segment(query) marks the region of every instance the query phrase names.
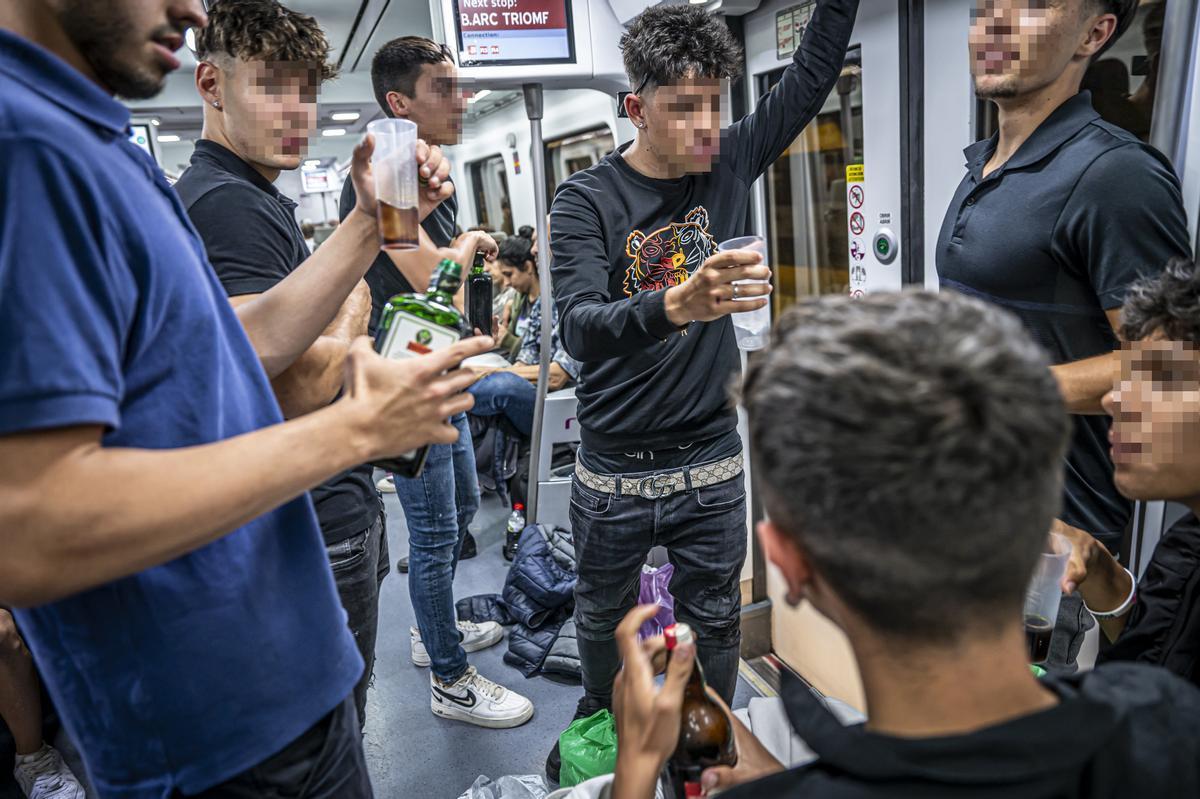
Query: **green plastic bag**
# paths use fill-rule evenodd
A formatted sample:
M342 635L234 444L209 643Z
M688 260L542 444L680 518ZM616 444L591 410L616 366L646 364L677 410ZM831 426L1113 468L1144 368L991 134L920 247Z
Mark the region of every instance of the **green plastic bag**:
M561 760L560 787L569 787L600 775L612 773L615 769L617 757L617 739L614 718L610 711L603 709L589 717L575 721L560 735L559 744Z

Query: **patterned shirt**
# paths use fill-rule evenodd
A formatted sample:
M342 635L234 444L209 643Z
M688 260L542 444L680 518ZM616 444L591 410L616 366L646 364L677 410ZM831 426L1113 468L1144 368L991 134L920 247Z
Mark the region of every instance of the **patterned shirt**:
M529 303L527 321L516 363L527 365L537 365L540 361L541 329L541 304L540 298ZM562 347L559 336L558 315L557 308L552 304L552 313L553 327L551 335L552 362L557 364L568 374L572 381L577 380L579 375L579 364L568 355Z

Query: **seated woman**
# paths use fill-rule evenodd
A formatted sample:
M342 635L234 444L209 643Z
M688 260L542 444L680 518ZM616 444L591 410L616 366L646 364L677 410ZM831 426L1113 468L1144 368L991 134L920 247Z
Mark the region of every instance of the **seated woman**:
M478 416L503 416L525 437L531 436L540 358L542 323L540 297L540 282L535 264L536 249L528 240L512 238L504 242L497 259L504 277L522 301L514 313L505 316L516 321L508 325L503 324L497 337L503 350L506 344L515 349L515 364L505 369L481 367L474 369L481 377L469 390L476 400L471 414ZM579 366L563 349L558 334L556 310L552 318L551 359L548 381L549 390L553 391L568 387L578 378Z

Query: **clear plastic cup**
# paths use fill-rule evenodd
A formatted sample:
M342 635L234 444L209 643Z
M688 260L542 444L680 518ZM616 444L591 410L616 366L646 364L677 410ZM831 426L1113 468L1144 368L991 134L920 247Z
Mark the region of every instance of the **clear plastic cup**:
M733 323L738 347L746 352L762 349L765 345L771 322L769 305L755 310L730 314ZM718 246L718 251L747 250L759 253L762 257L762 265L768 265L765 241L761 236L745 236L721 242ZM735 281L734 285L765 283L770 281L743 280ZM734 302L753 301L762 297L741 297Z
M1045 662L1058 613L1061 596L1061 582L1065 574L1072 549L1070 541L1062 535L1051 533L1048 538L1045 550L1038 561L1027 591L1024 608L1024 619L1030 662L1034 664Z
M375 147L372 159L372 170L377 200L381 248L405 250L418 248L419 244L418 177L415 151L417 136L417 125L407 120L387 118L370 122L367 129L375 138Z

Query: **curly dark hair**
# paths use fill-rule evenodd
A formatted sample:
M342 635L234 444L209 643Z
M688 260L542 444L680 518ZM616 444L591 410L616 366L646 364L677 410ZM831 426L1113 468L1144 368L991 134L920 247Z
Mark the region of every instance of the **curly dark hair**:
M1193 261L1181 257L1171 261L1161 273L1141 279L1128 290L1122 312L1122 336L1129 341L1144 339L1158 332L1170 340L1200 344L1200 272Z
M320 80L329 80L336 76L336 67L329 62L330 45L315 18L289 9L274 0L223 0L212 7L207 26L196 31L197 58L203 61L217 54L255 61L308 63L316 66Z
M697 7L686 5L666 5L649 8L637 16L622 35L619 42L626 72L632 89L650 84L659 86L688 77L719 78L735 78L741 73L742 49L722 19Z

